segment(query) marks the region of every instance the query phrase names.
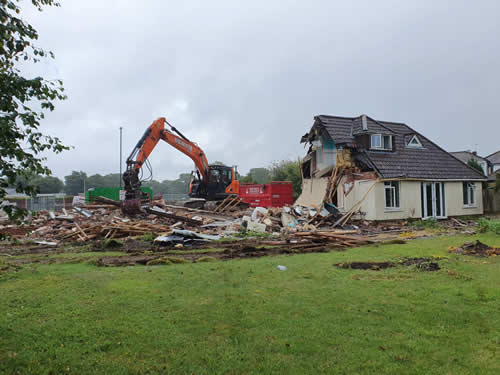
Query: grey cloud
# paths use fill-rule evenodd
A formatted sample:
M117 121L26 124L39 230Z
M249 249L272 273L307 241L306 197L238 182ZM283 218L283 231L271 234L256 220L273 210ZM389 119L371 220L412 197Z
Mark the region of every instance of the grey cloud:
M379 119L405 122L450 151L472 148L478 143L480 153L487 154L500 149L498 124L499 52L497 48L500 27L496 19L500 6L496 1L469 2L463 1L369 1L347 2L321 1L258 1L246 2L224 1L64 1L62 7L41 12L30 11L25 15L40 31L39 44L56 52L56 60L36 67L47 77L64 79L69 99L59 104L43 125L47 132L58 135L76 149L57 156L48 155L49 166L61 177L75 169L95 173L109 173L118 171L118 127L124 126L124 155L128 154L147 126L157 117L164 116L205 150L210 161L221 160L229 164L237 164L244 174L251 167L264 166L273 160L299 157L304 151L298 140L311 124L314 114L356 115L364 113ZM167 145L159 145L151 157L156 179L172 178L192 168L191 160Z

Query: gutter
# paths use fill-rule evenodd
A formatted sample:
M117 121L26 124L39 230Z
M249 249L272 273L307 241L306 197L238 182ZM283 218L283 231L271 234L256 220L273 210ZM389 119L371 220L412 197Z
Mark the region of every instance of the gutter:
M488 180L486 179L443 179L435 178L431 179L427 178L409 178L403 177L385 178L381 177L379 181L415 181L436 182L468 182L472 181L483 182Z

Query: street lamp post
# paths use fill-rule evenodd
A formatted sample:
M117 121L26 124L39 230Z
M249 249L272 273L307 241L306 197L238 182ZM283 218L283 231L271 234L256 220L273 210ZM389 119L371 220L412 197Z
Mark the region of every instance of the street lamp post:
M119 177L120 183L119 185L121 189L122 186L122 128L120 125L120 173Z

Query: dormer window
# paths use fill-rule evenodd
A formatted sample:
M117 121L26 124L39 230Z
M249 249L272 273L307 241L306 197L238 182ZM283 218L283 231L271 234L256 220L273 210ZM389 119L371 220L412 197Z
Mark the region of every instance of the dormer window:
M413 135L409 142L407 143L407 147L414 148L423 148L423 147L419 139L416 135Z
M372 135L371 136L371 149L380 150L392 150L392 136L388 135L374 134Z

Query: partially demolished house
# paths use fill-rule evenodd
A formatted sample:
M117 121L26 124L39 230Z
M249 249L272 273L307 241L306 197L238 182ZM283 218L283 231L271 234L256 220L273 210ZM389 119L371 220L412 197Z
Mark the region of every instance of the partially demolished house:
M485 176L462 162L404 123L377 121L365 115L357 117L345 117L321 115L314 117L313 127L302 138L300 142L310 146L302 164L303 186L302 194L296 204L321 206L329 180L334 174L343 173L336 188L332 201L340 210L347 211L359 208L359 215L366 220L384 220L414 218L445 218L451 216L483 214L482 189L482 181L486 180Z

